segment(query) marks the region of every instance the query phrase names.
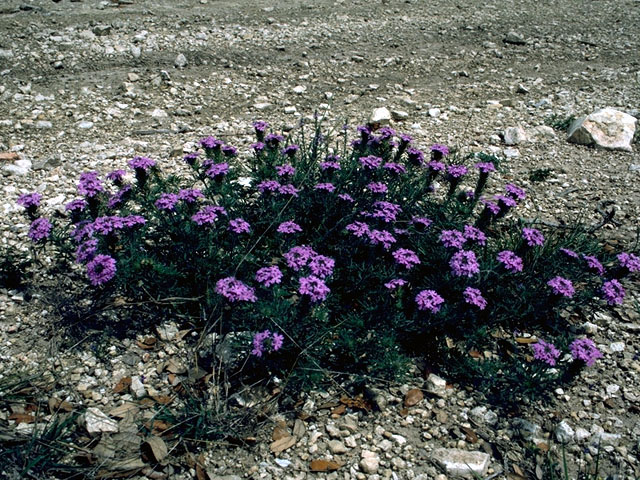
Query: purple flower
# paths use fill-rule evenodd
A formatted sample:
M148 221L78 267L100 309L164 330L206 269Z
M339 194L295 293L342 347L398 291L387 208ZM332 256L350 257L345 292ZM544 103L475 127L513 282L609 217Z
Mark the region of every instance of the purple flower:
M294 144L286 146L282 151L282 154L287 156L292 157L300 150L299 146L295 144Z
M540 246L544 245L544 237L540 231L536 229L530 228L522 228L522 237L526 242L529 247Z
M200 140L200 144L206 151L220 149L224 144L224 142L211 136L209 136Z
M423 217L413 216L411 221L410 223L415 225L417 228L424 229L428 228L433 222L429 218Z
M37 208L40 204L42 197L39 193L35 192L20 195L17 200L17 204L27 209L33 209Z
M565 297L570 298L574 295L575 289L571 281L565 278L557 276L547 282L547 284L551 287L554 294Z
M28 233L28 237L35 243L41 242L45 240L49 237L51 232L52 226L48 219L41 217L36 219L31 223L30 228Z
M473 305L477 307L481 310L485 309L487 305L487 301L482 295L480 290L472 287L468 287L463 291L463 296L466 303Z
M305 246L298 246L291 248L288 252L283 255L288 266L295 271L298 271L305 266L306 266L311 258L317 254L311 247Z
M231 158L237 156L238 151L236 147L229 145L224 145L222 148L222 152L225 156L226 157Z
M275 284L280 284L283 274L277 266L270 266L261 268L256 272L255 279L266 287L269 287Z
M398 163L392 162L387 162L387 163L383 165L383 168L388 171L394 174L402 174L406 173L406 169L404 165Z
M379 218L388 223L396 220L397 216L402 210L400 205L384 201L376 201L373 205L373 212L365 214L374 218Z
M229 229L235 233L239 234L244 233L250 233L250 224L241 218L236 218L229 221Z
M338 197L340 199L347 202L352 203L354 202L354 199L348 194L339 194Z
M88 204L86 200L82 198L80 199L75 199L69 202L65 205L65 210L71 212L78 212L82 211L86 208Z
M379 134L382 139L388 139L396 135L396 132L391 127L387 126L382 126L382 127L378 129L377 133Z
M440 235L439 240L445 247L461 249L466 240L465 236L460 232L456 230L443 230Z
M563 248L558 249L564 254L572 258L579 258L579 255L574 251L569 249Z
M299 287L298 292L303 295L307 295L311 297L311 302L317 302L325 300L330 291L330 290L322 279L313 275L302 277L299 280Z
M116 260L110 256L100 254L102 255L96 255L87 265L87 275L92 285L96 286L104 284L113 278L116 273Z
M336 171L341 169L341 167L337 160L329 160L330 157L336 158L336 159L340 157L334 156L328 156L325 162L320 163L320 169L324 171Z
M415 166L419 166L423 164L424 160L424 153L417 149L413 148L409 148L406 150L407 154L407 159L409 163Z
M474 251L460 250L452 256L449 264L455 276L462 276L471 277L479 272L479 265Z
M446 156L450 153L449 149L446 145L440 144L433 144L430 148L432 155L435 159L439 159Z
M372 230L368 233L368 237L372 245L376 245L381 244L385 250L389 250L391 248L392 244L396 243L396 239L387 231L376 230Z
M379 193L383 194L387 192L388 188L386 184L381 182L372 182L367 185L367 188L373 193Z
M122 218L123 223L124 227L128 228L132 228L139 225L143 225L146 224L146 220L143 216L139 215L129 215L127 216Z
M264 143L259 141L260 142L255 142L250 145L250 149L251 147L256 153L261 152L263 151L266 146Z
M335 186L331 183L319 183L314 186L314 189L319 190L323 190L328 192L332 192L335 191Z
M253 288L249 287L242 282L233 277L227 277L217 281L216 283L215 292L223 296L231 302L242 301L255 302L257 299Z
M265 342L271 338L271 351L278 351L282 347L284 336L274 332L273 334L268 330L263 331L255 334L252 342L253 348L251 354L261 358L265 350Z
M592 366L598 358L602 358L602 353L598 349L595 344L591 339L585 338L583 339L575 339L570 345L571 354L574 360L578 360L584 362L588 366Z
M495 216L499 214L501 209L498 203L489 200L483 199L481 201L485 206L485 211L490 213L491 215Z
M538 360L542 361L546 363L550 366L555 366L556 362L559 357L561 353L552 343L545 342L545 341L540 339L535 343L531 344L531 347L534 353L534 358Z
M256 131L256 132L263 133L268 129L269 125L267 122L260 120L253 122L253 126Z
M372 156L361 157L359 160L360 164L366 169L370 170L374 170L380 167L382 163L382 158L371 155Z
M634 254L624 252L617 255L617 258L621 266L628 269L630 273L640 272L640 257Z
M430 172L435 173L441 172L445 170L446 168L445 164L441 162L433 160L427 163L427 168L428 168Z
M207 224L209 225L213 224L218 217L219 214L226 215L227 213L223 207L215 206L206 206L191 217L192 220L199 225L203 225Z
M183 189L178 192L178 199L187 203L192 203L196 202L200 198L204 198L202 191L198 189Z
M482 231L475 227L470 225L465 225L463 234L466 240L471 241L475 241L479 245L486 245L486 235Z
M508 184L506 185L505 186L505 190L508 196L509 196L515 200L519 201L523 200L526 196L526 194L524 190L523 189L512 184Z
M272 148L276 148L280 143L284 141L284 136L277 134L271 133L267 135L266 135L264 140L267 145Z
M280 183L274 180L267 180L260 182L257 186L257 187L260 193L263 193L267 191L274 192L278 190L281 186Z
M213 163L209 165L205 173L209 177L215 180L220 180L229 173L229 165L225 162L221 163Z
M428 310L433 313L437 313L441 309L441 305L444 303L444 299L434 290L424 290L419 292L415 298L419 310Z
M396 263L403 266L408 270L421 263L419 258L415 252L409 249L401 248L393 252L393 256Z
M517 206L517 202L513 198L509 196L499 195L495 195L494 198L497 202L500 208L501 212L505 213L511 208Z
M97 252L98 240L94 238L90 238L78 246L75 253L76 257L76 262L81 264L86 263L92 260L95 256Z
M346 226L346 230L350 232L357 237L361 238L360 237L368 235L370 232L369 226L365 222L355 221L355 222Z
M101 181L98 177L98 172L91 171L89 172L85 172L81 174L77 187L80 194L90 198L96 196L100 192L104 191L103 185Z
M594 271L599 275L601 276L604 274L605 270L603 266L599 260L594 256L583 255L583 259L587 262L588 268Z
M177 203L179 199L177 194L173 193L162 193L159 198L155 201L154 205L160 210L174 210Z
M384 284L385 288L392 290L401 286L406 285L407 281L403 279L392 279L392 280Z
M287 221L280 224L277 229L277 232L281 233L290 234L296 233L302 231L302 229L299 225L292 221Z
M93 235L94 231L93 222L86 220L73 225L73 229L70 234L70 237L77 243L81 243L85 238L89 238Z
M454 179L458 179L460 178L468 173L468 168L463 165L449 165L447 168L447 173L450 178Z
M111 196L108 201L107 206L112 209L117 207L123 202L125 198L132 189L132 185L126 184L128 185L123 185L121 189Z
M124 228L124 223L123 218L118 216L103 216L95 219L93 223L93 231L102 235L108 235L115 231Z
M479 162L475 164L475 167L482 173L489 174L487 173L492 172L496 170L494 164L491 162Z
M291 195L294 197L298 197L299 188L298 190L294 185L290 184L283 184L285 185L281 185L278 189L278 193L285 195Z
M402 145L403 144L407 144L411 143L413 139L410 135L406 134L401 134L397 137L400 139Z
M145 172L156 165L155 161L147 157L136 156L128 162L129 167L135 170L141 170Z
M620 282L616 279L612 279L612 280L605 282L601 288L604 298L609 305L619 305L623 303L625 295L625 291Z
M117 185L117 184L121 183L127 172L125 170L121 169L117 169L117 170L112 171L106 175L107 179L113 182Z
M273 351L277 351L281 348L283 344L284 336L280 334L274 332L272 336L272 347Z
M335 264L334 259L323 255L315 255L309 260L308 266L312 274L320 278L325 278L332 275Z
M292 165L288 164L283 164L285 165L280 165L275 167L278 176L288 176L286 175L292 176L295 174L296 170Z
M194 166L195 162L200 155L200 153L198 152L193 152L186 154L183 158L183 160L189 165Z
M521 258L517 256L514 252L509 250L505 250L500 252L497 256L497 260L508 270L514 272L521 272L523 269L523 262Z

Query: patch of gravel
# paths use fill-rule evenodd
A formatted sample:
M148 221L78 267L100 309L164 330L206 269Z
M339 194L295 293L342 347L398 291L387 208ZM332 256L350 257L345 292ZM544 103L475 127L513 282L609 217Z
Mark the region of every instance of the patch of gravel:
M597 234L610 243L628 247L635 239L640 217L640 156L637 142L632 153L599 150L567 143L563 132L544 128L550 121L612 107L638 117L640 106L640 10L638 1L487 1L287 1L139 0L62 2L5 0L0 7L0 202L0 244L18 252L29 248L28 225L15 201L19 194L38 190L46 200L44 211L53 212L75 197L78 174L88 169L106 172L123 167L135 154L156 158L162 169L182 169L181 158L205 134L221 137L248 153L254 119L268 120L276 130L290 131L318 109L328 126L365 123L374 108L386 107L394 113L393 127L414 137L418 148L437 142L456 147L462 153L485 151L505 159L502 171L491 181L494 189L511 180L527 189L528 197L518 214L548 222L573 221L598 222L602 216L594 207L607 201L621 226L604 228ZM304 395L295 408L269 411L255 442L246 447L210 446L196 463L178 457L157 472L145 471L148 478L194 478L199 467L212 478L313 478L310 461L325 458L342 466L325 478L447 478L434 453L440 448L483 452L490 457L484 476L524 475L538 479L546 445L556 454L564 440L572 473L594 462L600 444L600 472L626 478L640 477L640 357L640 299L637 288L624 306L594 316L583 326L605 357L566 388L556 390L549 405L525 404L517 417L505 416L459 385L447 389L443 398L430 393L414 407L403 406L408 390L428 387L418 373L405 385L374 385L381 411L373 412L351 407L336 411L345 392L336 387ZM190 380L189 332L183 337L153 331L157 343L147 350L143 338L104 338L92 331L75 345L56 335L56 315L43 294L0 290L0 381L11 371L39 372L55 388L42 395L68 401L77 409L92 407L106 414L131 403L139 410L129 416L111 415L119 431L92 434L119 447L122 456L139 455L140 427L150 416L143 399L170 397L176 383ZM276 426L293 438L291 447L274 455L271 435ZM550 168L550 178L543 182L529 181L531 171ZM521 127L529 140L507 140L515 127ZM122 378L132 378L132 386L114 393ZM3 409L0 421L12 423ZM532 454L532 443L544 450ZM253 392L260 401L267 393Z

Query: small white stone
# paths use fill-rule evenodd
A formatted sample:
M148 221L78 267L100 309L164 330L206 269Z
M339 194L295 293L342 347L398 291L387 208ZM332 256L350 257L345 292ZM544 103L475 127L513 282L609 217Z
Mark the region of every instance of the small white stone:
M557 439L560 443L568 443L574 438L575 432L572 428L567 422L566 420L562 420L557 426L555 431L555 435Z
M294 93L299 94L303 94L306 90L307 88L304 86L298 85L292 89Z
M392 117L390 111L385 107L375 108L370 118L370 123L387 125L389 123Z
M84 415L84 417L86 424L86 428L89 433L111 432L115 433L118 432L118 423L114 420L110 418L104 413L97 408L93 407L89 407Z
M359 465L361 469L364 473L370 474L374 474L378 471L379 465L379 458L377 454L368 450L363 450L361 454L361 459Z

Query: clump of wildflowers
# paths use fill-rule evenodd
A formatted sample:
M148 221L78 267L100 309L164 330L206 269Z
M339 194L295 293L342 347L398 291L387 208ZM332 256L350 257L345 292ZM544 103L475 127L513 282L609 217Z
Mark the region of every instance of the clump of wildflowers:
M554 345L543 340L539 339L537 342L532 344L531 347L534 353L534 358L543 362L551 366L555 366L558 358L560 357L561 353Z
M570 346L571 354L574 360L582 361L588 366L592 366L598 358L602 358L602 353L598 349L593 341L587 338L573 340Z
M623 303L625 295L625 291L621 283L617 279L613 279L608 281L604 282L601 289L603 296L609 305L620 305Z
M485 309L487 305L486 299L482 296L482 292L478 289L473 287L468 287L464 290L463 294L465 302L469 304L477 307L481 310Z
M439 312L442 305L445 301L436 291L432 290L423 290L416 295L415 301L417 305L419 310L427 310L434 314Z
M261 358L267 349L271 352L277 351L282 347L284 336L275 332L271 333L269 330L265 330L254 335L252 344L253 346L251 354Z
M92 260L87 263L87 275L92 285L98 286L106 283L115 277L116 271L116 260L110 256L101 254L99 255L95 255Z
M544 245L544 237L540 231L536 229L532 228L528 228L524 227L522 231L522 237L526 242L529 247L540 246Z
M309 296L312 302L319 302L325 300L330 291L329 287L325 284L324 280L314 275L299 278L299 288L298 290L300 294Z
M257 298L254 289L233 277L229 277L218 280L216 283L215 291L231 302L256 302Z
M549 285L555 295L562 296L570 298L574 295L575 289L571 281L565 278L557 276L547 282L547 285Z
M502 263L505 269L512 272L521 272L523 269L523 263L522 259L513 252L514 251L506 250L500 252L497 256L497 260Z

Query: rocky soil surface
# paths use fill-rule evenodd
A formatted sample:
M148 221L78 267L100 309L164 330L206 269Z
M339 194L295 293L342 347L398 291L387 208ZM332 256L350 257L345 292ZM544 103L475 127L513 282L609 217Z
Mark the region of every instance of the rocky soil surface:
M550 222L601 220L597 207L616 210L614 221L598 232L603 239L628 248L635 239L640 217L640 147L636 141L631 152L603 150L567 143L564 132L547 127L610 106L638 118L640 106L640 2L636 0L479 1L421 0L288 0L86 0L82 1L4 0L0 6L0 243L18 252L29 248L28 225L15 201L19 194L38 190L46 200L44 209L53 212L75 197L78 174L89 169L105 172L124 167L135 154L156 158L162 168L175 168L203 135L215 135L248 152L254 119L268 120L275 130L290 131L318 110L328 126L365 123L375 107L389 108L393 127L414 137L419 148L442 142L464 153L484 150L506 159L498 179L515 181L529 192L521 215ZM445 466L452 455L462 471L473 465L483 478L544 478L546 449L558 460L564 442L572 477L598 459L601 477L640 478L640 299L637 288L623 307L596 315L581 327L598 345L605 357L572 384L553 393L551 403L525 405L517 415L508 416L463 387L418 375L405 385L371 384L373 393L367 404L337 386L303 396L299 403L267 413L242 447L217 443L187 456L170 436L155 444L142 436L156 406L169 402L177 384L200 378L190 365L189 338L196 335L170 320L162 323L152 337L110 339L94 331L72 343L57 335L56 315L42 294L0 289L0 383L16 374L31 381L24 394L50 399L54 408L81 409L94 473L119 471L134 478L353 478L446 479L456 474ZM4 402L0 411L0 440L38 428L24 418L33 412ZM549 168L547 181L533 182L530 174ZM20 468L2 465L0 476L16 475ZM247 408L251 401L244 392L235 402ZM164 425L152 424L155 439ZM149 455L163 459L155 468Z

